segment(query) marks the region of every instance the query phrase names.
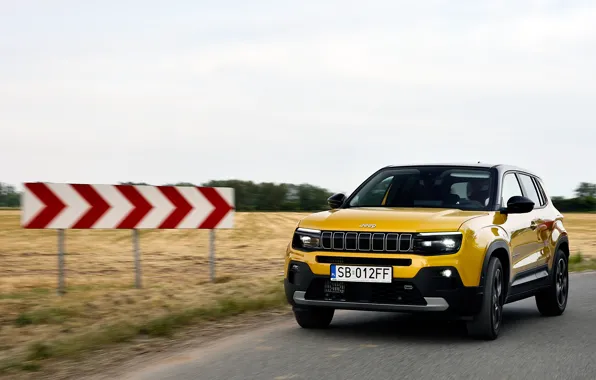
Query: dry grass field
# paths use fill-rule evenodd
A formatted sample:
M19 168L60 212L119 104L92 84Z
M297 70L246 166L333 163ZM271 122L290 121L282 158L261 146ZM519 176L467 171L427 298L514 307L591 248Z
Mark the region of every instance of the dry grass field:
M585 257L596 258L596 213L590 214L566 214L564 222L570 237L570 248L573 254L581 253Z
M217 277L232 275L253 277L256 272L268 275L281 272L281 260L287 244L292 235L292 231L302 214L288 213L236 213L236 228L232 230L216 230ZM37 288L51 288L56 286L57 262L57 232L53 230L26 230L19 227L19 211L0 211L0 259L3 264L0 268L0 293L20 292ZM65 234L66 268L67 285L75 288L92 284L110 287L126 287L134 283L134 268L131 231L95 230L66 230ZM139 235L144 284L148 286L179 283L186 285L200 284L209 279L208 254L208 230L140 230Z
M47 356L65 356L76 351L78 345L93 346L95 340L111 342L134 335L139 326L149 334L166 334L173 323L179 324L195 314L207 314L217 304L224 315L242 309L258 308L268 304L282 304L281 283L285 248L301 215L294 213L236 213L236 229L216 231L216 284L209 283L208 246L208 231L180 230L140 231L143 289L134 289L134 266L130 231L88 230L65 231L65 258L67 294L62 297L56 295L57 271L57 232L50 230L24 230L19 226L20 211L0 211L0 321L0 369L10 365L13 357L37 359ZM102 337L108 331L115 336ZM172 315L179 319L166 319Z
M292 213L237 213L235 230L220 230L216 232L217 284L209 283L208 248L208 232L183 230L140 231L140 246L142 257L143 290L134 289L134 274L131 231L66 231L66 284L68 293L62 297L56 296L57 268L57 232L52 230L23 230L19 224L19 211L0 211L0 326L0 369L27 365L47 357L72 355L79 350L129 339L141 331L149 335L167 335L171 328L191 321L194 317L213 318L242 310L283 304L281 285L283 254L297 221L306 214ZM566 220L574 253L581 252L584 257L596 257L596 214L568 214Z

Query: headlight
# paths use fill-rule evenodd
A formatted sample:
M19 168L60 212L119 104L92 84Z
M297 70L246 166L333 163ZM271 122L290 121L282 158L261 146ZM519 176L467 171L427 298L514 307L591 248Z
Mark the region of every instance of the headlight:
M437 254L450 254L458 252L461 247L463 236L461 232L451 232L447 233L441 232L443 233L419 233L414 237L413 248L414 253L418 253L430 255Z
M319 230L308 229L302 228L298 228L295 232L292 243L292 247L296 249L307 250L315 250L320 248L321 240L321 231Z

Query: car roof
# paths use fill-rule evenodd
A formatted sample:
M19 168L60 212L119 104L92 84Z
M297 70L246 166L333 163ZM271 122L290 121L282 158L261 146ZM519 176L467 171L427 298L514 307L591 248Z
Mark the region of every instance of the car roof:
M493 168L497 170L501 174L508 171L513 171L522 172L539 178L541 177L529 170L513 165L499 163L499 164L477 162L473 163L469 162L445 162L443 163L426 163L416 164L394 165L390 165L386 167L391 168L408 167L431 166L443 166L468 167L489 169Z

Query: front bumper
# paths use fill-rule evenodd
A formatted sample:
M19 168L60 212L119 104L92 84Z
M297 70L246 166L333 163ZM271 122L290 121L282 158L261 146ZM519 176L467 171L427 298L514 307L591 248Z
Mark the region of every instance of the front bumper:
M394 278L391 284L340 282L331 282L328 275L314 274L307 263L293 260L289 264L284 284L286 296L288 303L295 307L328 307L337 309L383 311L412 312L445 312L467 316L476 314L479 310L482 299L482 293L478 287L464 287L456 267L446 266L421 268L413 278ZM449 278L444 277L439 273L445 269L451 269L453 275Z
M444 311L448 309L449 305L444 298L436 297L424 297L426 305L413 305L394 303L357 302L342 301L306 299L306 291L295 291L293 294L293 300L298 305L306 306L325 307L356 310L385 311L401 311L405 312L412 311Z

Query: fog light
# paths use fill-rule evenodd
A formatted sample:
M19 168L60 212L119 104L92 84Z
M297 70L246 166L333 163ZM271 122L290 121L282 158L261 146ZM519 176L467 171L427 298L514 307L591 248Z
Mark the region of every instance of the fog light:
M299 286L301 281L300 280L300 267L296 264L292 264L290 267L288 275L288 281L292 284Z
M452 274L452 271L450 269L446 269L442 271L441 274L443 277L450 278Z

